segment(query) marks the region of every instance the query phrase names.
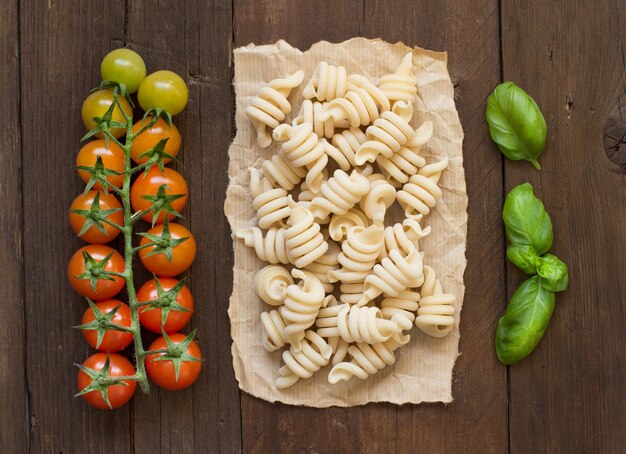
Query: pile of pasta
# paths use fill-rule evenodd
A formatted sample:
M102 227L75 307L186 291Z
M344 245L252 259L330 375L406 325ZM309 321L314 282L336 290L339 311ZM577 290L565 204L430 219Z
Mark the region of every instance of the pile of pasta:
M411 124L417 93L417 81L410 52L404 58L395 72L373 81L362 75L348 73L345 67L320 62L302 92L304 100L295 119L286 120L293 109L288 97L305 80L303 71L269 82L251 101L245 112L256 129L258 146L265 149L275 143L279 151L256 168L250 168L250 192L258 226L240 229L234 235L255 251L259 259L270 264L256 273L254 285L259 298L272 307L262 313L263 345L268 352L284 349L275 387L282 389L308 378L330 363L328 381L332 384L355 377L364 379L396 361L394 351L411 340L408 332L414 325L432 337L445 337L454 327L456 296L444 292L434 270L424 263L418 241L430 233L430 227L422 227L420 223L443 195L438 182L448 163L446 156L428 164L419 151L432 137L433 125L428 120L415 129ZM404 221L385 225L386 216L396 201L404 212Z

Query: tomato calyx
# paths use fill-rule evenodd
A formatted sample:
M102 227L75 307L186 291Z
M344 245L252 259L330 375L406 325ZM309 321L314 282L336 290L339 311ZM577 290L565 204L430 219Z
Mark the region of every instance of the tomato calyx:
M108 396L108 387L115 385L128 386L125 380L135 380L135 377L114 377L109 373L110 365L110 356L107 352L107 358L101 370L92 369L81 364L74 363L78 368L92 379L92 382L73 396L76 397L95 391L100 392L103 399L110 409L113 409Z
M127 125L119 121L113 120L113 113L119 104L118 95L114 93L114 98L115 102L112 103L102 117L93 117L92 120L96 126L85 134L81 140L84 141L92 137L101 132L104 136L107 148L109 145L109 141L112 140L117 143L121 148L124 145L116 139L112 134L112 129L116 128L126 129ZM123 115L127 115L123 108L119 107L120 111L122 111Z
M125 84L111 80L103 80L100 85L90 90L90 94L102 90L109 89L113 90L114 94L119 94L128 101L131 107L135 108L135 106Z
M147 174L154 164L157 166L161 172L164 172L165 162L164 164L164 159L168 159L177 163L180 164L180 161L170 154L165 151L166 145L170 137L167 137L160 140L156 145L140 155L139 159L147 158L149 160L142 166L145 166L144 174Z
M109 261L115 252L112 252L105 257L99 262L92 257L87 251L83 251L82 253L85 269L83 273L74 276L75 278L84 280L89 279L92 289L95 293L98 281L103 280L116 281L112 276L124 277L121 273L106 271L106 267Z
M102 233L107 236L109 235L102 223L106 223L119 230L123 230L123 227L107 219L112 214L122 210L122 208L115 208L103 210L100 209L100 194L98 191L95 195L89 210L77 209L70 209L70 212L85 218L85 223L77 235L79 237L83 236L93 225Z
M148 257L159 254L164 254L167 259L171 262L173 257L173 248L188 240L190 237L185 237L177 239L173 239L169 228L169 221L166 216L162 231L160 235L156 235L148 233L139 233L139 235L150 240L150 242L143 245L142 248L155 247L143 257Z
M167 348L147 351L146 350L145 355L160 354L150 360L154 362L165 361L171 361L174 368L176 382L178 382L182 362L204 362L204 358L199 358L187 353L187 351L197 332L195 328L190 334L186 336L184 340L178 343L173 342L164 330L162 330L162 334L167 346Z
M90 299L86 298L88 304L92 311L95 318L93 321L84 324L73 326L72 329L87 330L95 330L97 334L96 350L99 348L107 331L111 330L127 332L132 332L131 328L117 324L112 321L121 306L120 304L106 313L102 312L94 302Z
M145 194L140 197L152 203L151 204L150 208L139 213L136 213L137 217L142 217L151 211L154 212L152 220L152 226L153 228L161 213L165 212L179 218L184 218L181 214L172 207L171 202L186 196L185 194L167 194L165 189L169 189L167 185L163 184L159 186L156 195Z
M171 129L172 127L172 116L169 112L162 108L158 107L154 107L147 110L143 117L143 121L152 116L154 120L151 125L147 127L143 127L136 135L140 135L145 129L149 129L159 118L163 119Z
M101 156L97 156L95 166L74 166L75 171L76 170L84 171L90 174L90 178L86 185L84 192L85 194L94 187L95 183L99 183L105 195L108 195L108 187L119 193L119 189L110 183L107 178L108 176L117 175L122 175L122 173L105 167Z
M178 303L177 299L181 290L185 285L186 278L184 278L178 282L175 286L168 290L164 290L157 276L153 275L157 292L157 297L156 299L140 303L139 306L146 306L140 311L143 313L156 309L161 309L161 327L165 326L171 310L182 312L190 312L187 308Z

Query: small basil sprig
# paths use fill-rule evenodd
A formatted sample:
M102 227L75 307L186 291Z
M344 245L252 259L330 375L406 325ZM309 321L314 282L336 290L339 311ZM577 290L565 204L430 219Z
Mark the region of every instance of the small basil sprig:
M498 359L503 363L508 365L513 364L528 356L534 350L541 339L548 325L555 306L555 294L541 286L539 275L535 275L523 282L513 295L507 307L505 314L500 320L496 331L495 346Z
M523 283L513 295L505 313L498 323L495 346L497 355L503 364L512 364L528 356L535 348L543 335L554 309L555 299L555 292L565 291L569 282L567 265L554 255L547 253L553 242L552 222L542 203L534 194L533 188L528 182L512 189L506 199L503 210L503 216L507 237L511 243L507 249L507 256L510 261L525 273L532 276Z
M553 232L552 223L550 217L547 213L542 202L534 194L533 187L528 183L524 183L512 189L506 198L503 210L503 220L505 225L507 237L512 244L533 246L539 256L548 251L552 245L553 239Z
M523 90L512 82L504 82L496 87L489 97L486 112L486 119L489 126L490 136L505 156L512 160L526 160L532 163L537 170L541 169L537 159L544 149L547 132L546 122L536 102Z

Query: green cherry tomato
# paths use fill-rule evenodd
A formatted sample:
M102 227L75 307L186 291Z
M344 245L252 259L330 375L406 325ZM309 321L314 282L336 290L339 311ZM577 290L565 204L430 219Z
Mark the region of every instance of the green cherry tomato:
M140 55L130 49L120 48L112 51L105 56L101 64L101 75L103 80L111 80L125 85L128 93L133 93L137 91L141 83L146 76L146 67L144 62Z
M138 100L141 107L145 112L152 108L162 108L172 115L176 115L182 111L187 104L188 96L188 89L184 80L174 72L165 70L161 70L148 75L141 83L138 93Z
M88 131L95 127L96 123L93 120L94 117L103 117L110 107L114 102L113 90L108 89L96 91L88 96L83 103L82 110L82 117L83 123ZM117 105L113 110L112 116L112 120L125 124L125 118ZM119 100L123 110L128 115L132 117L133 112L131 107L127 100L120 97ZM120 138L126 134L126 128L111 128L111 133L113 137ZM105 137L101 131L94 136L100 138Z

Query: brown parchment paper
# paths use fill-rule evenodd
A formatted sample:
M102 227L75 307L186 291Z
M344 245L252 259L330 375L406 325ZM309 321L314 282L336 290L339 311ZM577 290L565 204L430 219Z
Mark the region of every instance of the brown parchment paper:
M282 360L280 352L267 353L262 346L261 311L271 309L256 296L253 287L254 273L264 266L252 249L244 246L242 241L234 239L233 289L229 310L231 324L233 367L241 389L264 400L316 407L361 405L370 402L386 401L398 404L442 401L450 403L452 370L458 355L459 318L464 292L463 275L466 264L465 253L467 214L467 198L462 157L463 134L453 97L453 88L447 69L447 54L362 38L356 38L337 44L318 42L304 53L284 41L262 46L248 45L234 51L234 85L236 93L236 136L229 150L229 184L225 205L225 211L233 232L241 228L256 225L256 216L250 201L248 168L252 166L259 168L262 161L278 151L277 143L264 150L257 147L255 131L245 114L245 108L261 87L272 79L285 76L303 68L305 74L304 83L291 93L292 115L297 115L302 98L301 92L319 61L324 60L332 64L345 66L349 73L361 73L374 80L387 73L394 72L405 53L412 51L418 83L418 99L413 124L417 126L427 119L434 123L434 135L422 152L429 163L434 157L447 156L451 159L439 182L444 196L421 224L432 226L432 233L420 242L425 253L424 262L434 268L446 292L457 294L457 315L455 329L444 339L433 339L413 326L410 343L396 351L397 363L362 381L356 378L333 386L326 381L330 366L325 367L308 380L301 380L289 389L279 390L273 386ZM386 225L396 221L402 219L386 219Z

